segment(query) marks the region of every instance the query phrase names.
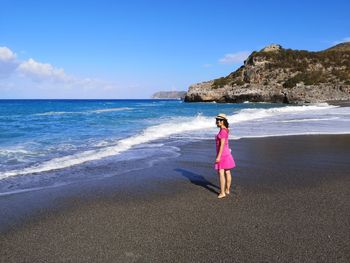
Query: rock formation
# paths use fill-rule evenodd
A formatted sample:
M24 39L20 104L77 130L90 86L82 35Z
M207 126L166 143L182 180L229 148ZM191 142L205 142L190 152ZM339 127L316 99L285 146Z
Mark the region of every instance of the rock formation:
M205 82L195 84L190 86L184 101L191 102L205 101L228 102L234 102L238 103L246 101L255 102L306 103L312 103L336 100L350 100L350 43L343 43L326 50L318 52L311 52L303 50L297 50L285 49L278 45L274 44L266 47L258 52L254 51L239 69L229 74L228 76Z

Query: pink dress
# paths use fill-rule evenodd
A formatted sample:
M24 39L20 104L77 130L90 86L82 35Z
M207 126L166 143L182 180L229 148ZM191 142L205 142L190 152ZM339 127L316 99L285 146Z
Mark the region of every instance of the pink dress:
M216 136L216 153L218 154L220 146L220 141L221 139L225 139L225 141L223 151L220 160L220 162L216 163L215 164L215 168L216 170L225 169L231 169L235 167L236 165L234 160L231 154L231 152L229 148L228 137L228 129L220 129L219 133Z

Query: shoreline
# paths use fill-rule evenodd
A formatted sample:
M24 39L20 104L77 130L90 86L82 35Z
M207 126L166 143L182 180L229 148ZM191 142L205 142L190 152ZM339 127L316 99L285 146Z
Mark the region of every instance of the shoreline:
M232 262L271 261L275 262L330 261L345 262L349 261L348 236L350 209L350 198L348 190L350 183L348 157L350 152L350 135L299 135L293 136L254 138L231 140L230 144L238 167L233 170L233 190L231 196L220 201L216 198L218 184L212 162L215 154L213 141L200 141L181 146L181 156L157 163L153 167L103 179L87 181L60 187L4 196L0 197L0 204L3 212L0 221L0 259L7 262L34 261L60 262L65 261L140 261L171 262L175 258L179 261L212 261L220 258Z
M334 101L326 101L326 103L328 103L330 105L335 106L346 107L350 107L350 100L340 100L336 101L332 100Z

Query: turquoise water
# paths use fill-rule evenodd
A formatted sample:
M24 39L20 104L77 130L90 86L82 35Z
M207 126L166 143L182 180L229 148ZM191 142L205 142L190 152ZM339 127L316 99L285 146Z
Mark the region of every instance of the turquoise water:
M108 173L110 177L118 173L118 162L127 160L140 159L140 169L145 165L151 165L147 160L156 158L163 159L174 157L180 154L177 145L190 141L213 138L216 131L214 120L215 114L222 113L228 114L232 130L232 139L280 135L303 134L350 133L350 113L349 108L336 107L325 104L306 106L289 106L278 104L253 103L231 104L203 103L184 103L179 100L0 100L0 193L20 191L37 187L60 184L64 174L64 184L76 180L84 180L84 177L74 178L65 174L73 170L86 169L90 170L113 163L114 169Z

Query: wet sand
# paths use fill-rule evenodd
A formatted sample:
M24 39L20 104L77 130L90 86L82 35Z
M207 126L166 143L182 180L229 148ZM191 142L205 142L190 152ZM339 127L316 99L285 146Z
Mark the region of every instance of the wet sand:
M1 216L0 223L0 262L350 262L350 256L350 135L297 136L245 139L230 142L238 167L233 170L233 187L231 196L221 200L217 199L218 184L213 165L215 150L213 141L202 141L182 146L180 157L156 163L153 167L109 178L49 189L0 197Z

